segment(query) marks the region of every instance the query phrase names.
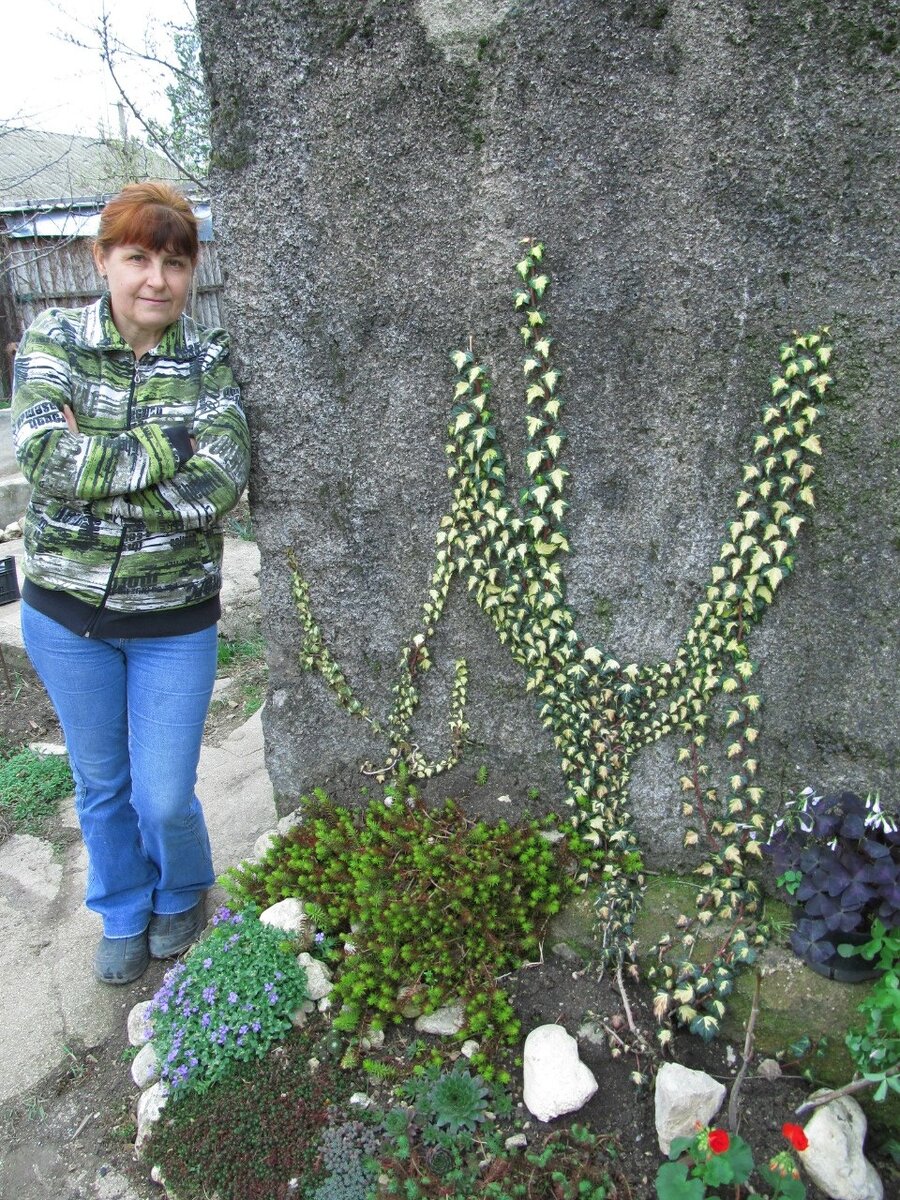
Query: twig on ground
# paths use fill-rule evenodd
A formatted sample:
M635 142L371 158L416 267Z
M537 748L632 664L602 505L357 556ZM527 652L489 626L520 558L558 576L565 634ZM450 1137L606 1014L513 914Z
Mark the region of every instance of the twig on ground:
M796 1115L802 1115L834 1100L876 1086L881 1080L857 1079L837 1089L825 1092L806 1101L794 1110ZM897 1075L900 1071L900 1066L896 1066L884 1073L887 1077Z
M733 1133L737 1134L740 1122L740 1114L739 1105L741 1088L753 1054L753 1035L760 1007L761 981L761 973L757 969L751 1011L748 1018L745 1040L742 1055L742 1062L734 1082L729 1099L728 1112L728 1127Z

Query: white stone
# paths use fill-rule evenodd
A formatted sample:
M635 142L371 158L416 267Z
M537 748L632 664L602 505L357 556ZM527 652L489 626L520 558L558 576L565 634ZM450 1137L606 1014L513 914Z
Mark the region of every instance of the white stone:
M328 995L316 1002L316 1007L320 1013L326 1013L330 1011L332 1007L332 1001L330 995Z
M151 1020L152 1006L152 1000L138 1002L130 1011L127 1020L127 1031L129 1044L134 1047L142 1046L151 1040L153 1033Z
M518 1133L507 1138L504 1144L506 1149L510 1151L527 1148L528 1144L527 1136L523 1133Z
M136 1086L143 1089L155 1083L160 1078L160 1069L155 1050L152 1042L147 1042L141 1049L131 1064L131 1075Z
M313 926L306 913L304 903L294 898L287 898L271 906L260 914L260 922L288 933L297 938L302 946L308 949L312 942L314 933Z
M664 1063L658 1071L655 1088L655 1108L656 1128L661 1152L667 1156L673 1138L693 1135L697 1124L708 1125L719 1110L726 1096L726 1087L704 1072L692 1070L675 1063Z
M283 836L295 827L302 824L302 811L297 809L281 818L277 823L276 829L278 834Z
M253 847L252 854L253 860L258 861L262 859L271 847L278 836L277 830L268 830L259 836L256 840Z
M804 1130L810 1145L798 1155L806 1172L817 1187L833 1200L882 1200L884 1193L883 1184L875 1168L864 1156L863 1149L867 1125L865 1114L859 1104L850 1096L838 1098L815 1110Z
M597 1091L597 1081L587 1066L580 1061L577 1042L561 1025L549 1024L533 1029L525 1040L523 1059L523 1100L529 1111L540 1121L549 1121L561 1115L579 1110Z
M383 1029L372 1029L366 1035L361 1038L361 1045L364 1050L380 1049L384 1044L385 1040L385 1033Z
M63 756L67 754L66 745L53 742L42 741L28 742L28 748L35 753L44 756Z
M356 1107L367 1108L371 1107L373 1103L372 1099L367 1094L360 1092L356 1092L351 1095L349 1099L349 1104Z
M464 1026L465 1020L464 1008L462 1003L459 1002L440 1008L429 1014L424 1014L416 1019L414 1027L418 1032L435 1035L452 1036L460 1032Z
M297 956L297 964L302 967L306 974L308 998L312 1001L320 1001L333 990L332 974L326 964L312 957L309 953L304 951Z
M469 1039L463 1043L461 1050L461 1054L468 1059L471 1059L478 1051L480 1047L479 1042L473 1039Z
M161 1082L157 1082L141 1094L137 1107L137 1135L135 1143L135 1152L139 1154L144 1144L150 1136L152 1125L158 1121L168 1098L168 1088Z

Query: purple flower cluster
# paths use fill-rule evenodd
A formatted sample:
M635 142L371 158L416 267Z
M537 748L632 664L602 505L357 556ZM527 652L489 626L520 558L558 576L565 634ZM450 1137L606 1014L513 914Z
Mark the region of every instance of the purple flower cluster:
M230 1060L262 1055L269 1044L291 1028L291 1016L306 997L305 973L284 945L284 933L261 924L255 912L233 914L224 907L213 916L214 929L165 975L162 985L152 1000L151 1012L159 1054L164 1059L160 1074L173 1091L212 1081L223 1074Z

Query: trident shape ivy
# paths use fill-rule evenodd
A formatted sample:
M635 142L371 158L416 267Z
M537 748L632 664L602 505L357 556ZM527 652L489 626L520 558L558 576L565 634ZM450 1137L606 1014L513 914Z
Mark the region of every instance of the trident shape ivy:
M830 377L826 372L832 351L826 328L783 345L736 505L717 561L674 659L648 665L621 664L605 649L580 639L566 599L562 559L569 550L561 391L543 302L549 285L542 243L525 239L514 300L523 344L527 482L515 500L491 407L491 379L470 348L451 355L458 374L446 445L453 496L436 536L436 563L422 612L422 628L401 649L392 711L382 723L359 701L325 643L311 611L309 589L292 555L293 595L304 631L300 665L321 672L342 705L388 738L390 752L384 765L363 768L382 777L403 762L410 776L429 777L457 763L465 742L466 663L457 660L450 704L450 748L442 762L428 762L413 740L412 721L419 698L417 678L431 667L427 642L442 614L452 580L459 575L526 676L526 689L535 694L540 720L554 737L570 811L570 844L579 856L582 884L600 878L597 908L609 960L619 964L633 953L631 930L642 886L640 853L628 806L628 783L635 754L670 733L679 735L687 846L704 841L709 855L697 870L703 880L695 920L708 925L714 918L727 923L723 972L694 987L688 953L677 966L659 966L657 1013L675 1005L674 1016L706 1036L715 1031L732 964L752 958L746 923L759 909L759 889L747 871L749 860L760 856L758 835L765 825L757 776L760 701L747 639L793 568L796 540L814 504L812 481L822 445L813 430ZM710 782L706 752L713 701L726 697L727 756L733 767L725 789Z

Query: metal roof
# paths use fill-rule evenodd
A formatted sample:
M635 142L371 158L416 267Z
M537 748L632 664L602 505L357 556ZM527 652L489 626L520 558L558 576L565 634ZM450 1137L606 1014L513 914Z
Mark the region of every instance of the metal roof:
M99 227L99 215L104 201L99 200L88 205L80 204L76 209L64 202L44 204L39 211L22 212L18 215L0 216L0 224L9 238L61 238L96 237ZM213 241L212 221L209 201L190 200L193 210L198 220L198 235L201 242Z
M23 129L0 127L0 212L45 210L51 207L69 209L87 205L93 207L101 200L119 190L123 176L122 149L104 139ZM179 173L164 156L138 143L129 143L127 173L130 179L149 178L180 182Z

